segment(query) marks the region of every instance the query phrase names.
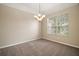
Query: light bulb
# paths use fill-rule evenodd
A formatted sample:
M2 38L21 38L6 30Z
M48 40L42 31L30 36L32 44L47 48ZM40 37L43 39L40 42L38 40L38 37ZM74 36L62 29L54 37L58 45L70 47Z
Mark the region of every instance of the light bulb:
M41 16L44 17L45 17L45 15Z
M39 12L38 16L40 17L41 15Z

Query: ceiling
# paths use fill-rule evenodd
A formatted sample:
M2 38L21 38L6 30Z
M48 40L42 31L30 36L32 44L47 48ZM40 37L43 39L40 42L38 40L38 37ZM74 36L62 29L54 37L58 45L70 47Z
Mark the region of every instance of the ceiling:
M52 13L65 9L79 4L75 3L40 3L40 7L41 9L40 10L42 14L50 15L48 14ZM38 9L39 4L37 3L8 3L4 4L4 5L18 9L24 11L29 12L33 14L38 14L39 7Z

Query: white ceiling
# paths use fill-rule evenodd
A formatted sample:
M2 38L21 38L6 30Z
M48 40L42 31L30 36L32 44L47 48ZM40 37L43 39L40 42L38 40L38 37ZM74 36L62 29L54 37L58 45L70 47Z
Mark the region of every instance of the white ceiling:
M48 14L56 12L67 8L71 7L75 5L79 5L76 3L40 3L41 11L41 13L48 15ZM4 5L15 8L20 10L29 12L33 14L37 14L39 9L38 8L39 4L37 3L7 3L9 4L4 4Z

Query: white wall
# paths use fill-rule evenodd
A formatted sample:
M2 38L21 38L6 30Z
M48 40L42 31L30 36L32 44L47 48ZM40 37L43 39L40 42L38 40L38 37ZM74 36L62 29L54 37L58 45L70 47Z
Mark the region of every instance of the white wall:
M11 8L6 6L0 5L0 48L1 48L13 45L24 42L26 42L38 39L40 38L40 23L36 20L34 19L33 15L27 12L24 12L17 9Z

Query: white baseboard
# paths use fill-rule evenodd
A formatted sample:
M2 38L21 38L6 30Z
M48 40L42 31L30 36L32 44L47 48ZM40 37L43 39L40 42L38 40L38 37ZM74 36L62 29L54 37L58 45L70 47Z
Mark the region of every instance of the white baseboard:
M56 42L62 44L73 47L78 48L79 48L79 46L73 45L66 43L61 42L53 40L50 40L51 41ZM49 39L46 38L46 40L49 40ZM43 39L45 39L44 37Z
M36 39L31 39L31 40L20 42L8 45L2 46L1 45L0 49L9 47L13 46L24 43L29 42L34 40L38 40Z
M0 49L13 46L24 43L29 42L34 40L38 40L37 39L33 39L31 40L25 41L12 44L3 46L0 47ZM66 43L61 42L53 40L49 40L54 42L55 42L66 45L77 48L79 48L79 46L73 45ZM41 39L45 39L48 40L50 39L43 38Z

